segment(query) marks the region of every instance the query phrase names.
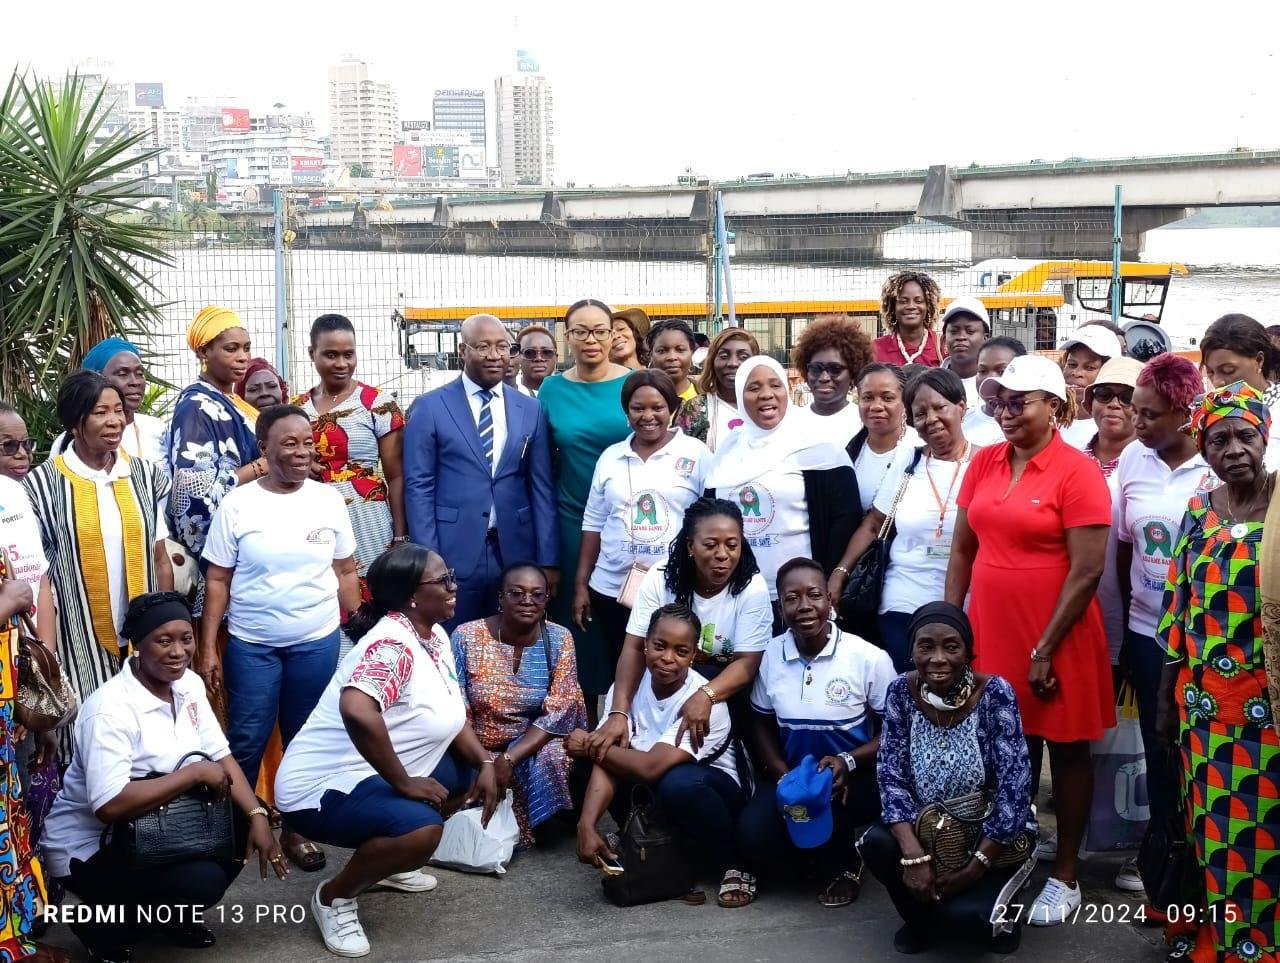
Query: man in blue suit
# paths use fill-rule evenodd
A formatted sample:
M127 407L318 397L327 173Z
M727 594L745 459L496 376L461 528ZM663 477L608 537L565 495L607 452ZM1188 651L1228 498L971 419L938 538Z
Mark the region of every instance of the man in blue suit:
M410 540L438 552L456 575L458 585L456 613L447 628L496 613L499 577L505 563L530 560L545 568L554 591L558 580L558 534L549 427L538 402L503 384L511 342L505 327L493 315L479 314L466 319L460 330L460 347L463 369L461 377L420 397L411 408L404 441L404 493Z

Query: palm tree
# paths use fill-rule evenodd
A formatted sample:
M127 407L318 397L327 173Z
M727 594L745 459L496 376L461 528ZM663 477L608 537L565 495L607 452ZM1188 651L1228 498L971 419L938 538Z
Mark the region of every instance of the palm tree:
M158 201L153 201L146 209L143 214L143 220L146 224L158 226L168 225L171 221L171 217L170 213L162 202Z
M170 260L157 245L166 233L161 227L128 217L144 199L142 184L148 162L161 152L138 150L143 136L119 131L99 137L105 112L101 92L86 104L84 82L72 74L58 87L14 72L0 98L0 398L16 406L34 438L47 441L54 432L52 400L65 374L77 367L87 347L114 333L144 339L151 324L159 320L147 267Z

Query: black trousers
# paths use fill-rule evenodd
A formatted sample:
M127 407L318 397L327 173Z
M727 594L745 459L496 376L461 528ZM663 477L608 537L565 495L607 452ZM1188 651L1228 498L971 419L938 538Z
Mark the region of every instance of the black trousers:
M207 908L219 902L244 867L242 862L219 863L207 860L198 860L144 870L131 868L117 850L109 847L100 850L86 861L72 860L69 875L57 880L69 891L75 894L85 905L115 908L115 921L74 924L71 929L87 947L97 950L125 949L159 927L155 924L191 922L193 908Z
M910 893L903 880L903 868L900 863L901 849L884 822L877 821L865 833L859 845L866 865L886 888L900 916L915 932L925 935L945 934L947 939L957 939L980 944L989 944L993 938L992 911L1006 883L1017 872L1017 868L990 871L973 887L945 901L929 903L919 901Z
M589 593L592 617L599 631L599 638L603 639L607 647L607 659L611 670L610 674L611 680L616 674L616 667L624 646L627 624L631 615L631 610L620 604L616 599L604 595L590 588Z

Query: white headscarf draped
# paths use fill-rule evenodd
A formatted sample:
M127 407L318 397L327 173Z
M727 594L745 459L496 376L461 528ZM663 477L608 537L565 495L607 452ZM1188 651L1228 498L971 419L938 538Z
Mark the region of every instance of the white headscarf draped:
M771 357L761 355L747 359L736 372L735 385L738 410L744 421L717 449L706 483L708 488L729 488L747 484L772 470L822 470L840 467L851 467L851 462L844 448L822 438L824 426L809 412L790 403L787 374L781 365ZM772 429L763 428L753 420L744 402L744 391L753 371L761 367L768 368L781 382L780 402L786 406L782 419Z

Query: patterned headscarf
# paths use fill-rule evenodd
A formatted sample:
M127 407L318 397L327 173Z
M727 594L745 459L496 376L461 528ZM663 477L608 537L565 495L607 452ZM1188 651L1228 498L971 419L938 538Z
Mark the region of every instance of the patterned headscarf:
M255 356L248 364L243 378L234 385L234 391L241 398L245 398L245 386L250 377L262 370L268 370L274 375L280 387L282 403L287 405L290 397L287 382L267 359Z
M1203 454L1206 431L1215 424L1227 418L1239 418L1256 427L1265 441L1269 435L1271 415L1262 393L1244 381L1238 381L1208 393L1198 400L1193 410L1190 425L1190 434Z

